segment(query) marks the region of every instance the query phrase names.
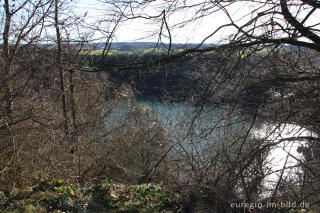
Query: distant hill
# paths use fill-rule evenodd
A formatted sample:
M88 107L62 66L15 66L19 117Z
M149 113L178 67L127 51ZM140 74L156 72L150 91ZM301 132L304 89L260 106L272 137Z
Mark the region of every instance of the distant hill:
M168 44L159 44L155 42L113 42L111 46L111 50L130 51L131 51L156 48L166 48L170 45ZM183 44L181 43L173 43L172 45L171 43L171 48L176 49L193 48L199 45L198 43ZM102 49L106 46L104 42L99 42L101 43L93 43L89 44L93 49L97 50ZM213 46L215 44L203 44L200 48L204 48L209 46Z

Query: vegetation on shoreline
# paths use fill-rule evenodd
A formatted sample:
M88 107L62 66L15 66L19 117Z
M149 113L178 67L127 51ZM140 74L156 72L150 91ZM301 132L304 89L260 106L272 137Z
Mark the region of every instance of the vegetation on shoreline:
M29 190L4 191L0 191L0 211L7 213L21 212L25 213L56 212L122 212L144 212L148 213L167 212L182 212L181 205L182 198L176 193L174 193L163 187L154 184L128 185L112 183L102 181L99 183L82 189L74 188L69 185L65 184L63 180L58 180L53 179L44 181Z

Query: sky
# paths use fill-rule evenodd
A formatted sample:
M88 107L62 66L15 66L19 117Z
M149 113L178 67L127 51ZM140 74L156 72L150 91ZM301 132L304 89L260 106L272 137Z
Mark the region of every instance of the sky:
M229 23L226 15L221 10L208 16L200 21L200 20L191 24L186 25L182 28L171 31L172 37L172 43L199 43L221 25ZM146 24L146 20L142 19L134 20L121 25L115 33L114 42L146 41L156 42L159 37L157 36L146 37L159 29L159 24L155 23L151 24ZM83 13L88 12L88 20L94 22L97 18L108 17L110 13L102 3L97 0L78 0L77 6L79 13ZM254 3L250 3L243 1L238 1L229 7L228 6L228 11L232 17L242 23L251 19L250 10L255 7ZM228 39L235 29L229 28L222 30L214 36L207 40L206 43L222 43ZM168 18L168 25L172 26L176 23L187 19L191 17L193 11L189 12L180 12ZM312 15L309 22L319 23L319 12ZM163 38L163 43L168 43L169 39ZM201 0L195 0L194 3L201 2ZM165 35L168 32L164 31ZM160 0L155 2L162 1Z
M198 43L202 41L206 36L212 33L212 29L218 28L221 24L227 23L227 20L224 14L218 13L206 18L200 21L190 24L186 27L182 29L178 29L172 32L172 43ZM114 40L116 42L146 41L156 42L159 37L155 36L147 37L152 34L159 29L159 25L155 24L146 24L145 20L140 19L138 20L131 21L122 25L117 29ZM88 1L84 0L80 0L77 4L77 7L80 13L84 14L87 10L89 20L93 21L98 18L105 17L108 13L103 4L96 0L92 0ZM169 26L171 26L178 21L184 20L188 18L188 14L180 13L172 17L168 21ZM207 41L207 43L214 42L218 42L222 40L228 36L225 36L229 34L233 31L224 30L219 34L212 39ZM170 41L168 39L164 39L164 43L168 43ZM231 10L233 11L237 11L236 7Z
M187 20L195 14L198 8L193 8L188 11L177 12L167 17L167 21L169 26L172 37L172 43L200 43L203 39L207 37L220 26L228 23L229 21L227 15L221 11L215 12L196 22L186 24L182 27L176 28L172 31L172 26L182 21ZM157 42L159 38L159 34L151 35L155 32L159 32L160 24L156 23L147 24L145 19L136 19L120 25L115 34L113 42L151 41L152 42ZM111 11L100 1L104 0L73 0L72 2L75 6L73 11L79 14L80 16L87 13L86 22L93 23L102 18L110 18ZM257 6L257 3L252 3L252 1L237 1L232 3L228 8L229 15L238 20L238 23L243 23L250 20L253 15L250 11ZM230 40L230 36L235 32L235 28L225 28L216 34L206 41L206 43L225 43ZM314 24L318 24L316 33L320 34L320 25L319 20L320 14L320 10L317 10L309 19L306 24L310 25ZM200 2L208 2L206 6L208 7L212 6L214 1L196 0L180 0L179 3L186 1L189 4L196 4ZM147 14L148 13L158 14L163 10L153 11L157 9L157 5L151 5L154 9L146 9ZM98 39L103 36L96 31L95 32L93 38L96 41L105 41L105 39ZM168 37L162 36L162 43L169 43ZM155 4L159 2L162 4L169 1L164 0L151 1L151 2ZM48 27L48 34L54 34L54 29ZM88 25L82 28L85 32L90 32ZM15 15L18 17L17 22L17 26L20 26L21 22L19 15ZM74 25L74 34L77 38L77 25ZM163 34L168 36L168 31L164 29ZM255 0L255 2L259 2L266 3L263 0ZM302 13L306 14L306 10L302 9ZM281 20L284 17L280 17L277 21ZM105 25L99 25L105 27L109 25L103 24ZM141 1L148 1L150 0L138 0ZM135 3L139 1L131 1ZM0 8L0 12L4 11ZM279 35L283 37L287 35ZM0 21L2 20L0 16Z

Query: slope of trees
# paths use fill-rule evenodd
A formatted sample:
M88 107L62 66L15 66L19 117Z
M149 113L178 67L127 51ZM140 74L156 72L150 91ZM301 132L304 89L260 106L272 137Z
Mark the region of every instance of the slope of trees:
M94 24L88 25L86 17L75 14L72 1L48 0L2 0L0 4L1 49L0 72L0 187L6 189L29 186L49 178L61 178L82 188L88 183L107 178L129 184L149 182L163 182L183 194L187 192L189 201L188 211L203 212L210 208L220 212L243 212L243 209L232 208L230 204L240 202L250 203L255 202L308 201L314 210L319 208L319 159L319 127L320 31L318 18L320 9L319 2L315 0L245 1L191 1L185 0L155 1L137 1L103 0L108 13ZM187 73L186 89L193 89L193 83L197 83L196 93L184 96L194 105L173 122L162 123L152 111L136 104L131 81L148 80L150 76L141 71L139 79L136 75L128 75L134 70L163 71L174 72L185 66L198 70ZM157 45L166 48L166 55L137 60L128 61L126 57L113 59L109 57L113 39L121 23L142 19L160 27L152 34L160 41ZM214 14L223 16L228 22L213 26L212 31L197 45L186 45L184 50L174 51L175 31L183 29L199 21L212 18ZM291 142L299 143L298 150L303 157L293 166L284 163L280 171L273 171L268 160L269 153L276 147ZM89 66L82 60L91 54L87 44L95 39L94 34L100 34L106 41L102 54ZM293 125L310 134L280 134L285 125ZM230 32L217 44L210 46L204 43L224 32ZM277 178L268 188L265 182L270 174L276 174ZM256 132L264 128L268 130L266 135L260 138ZM173 21L183 13L188 14L183 20ZM287 159L292 158L292 154L288 152Z
M313 204L317 206L319 193L318 180L319 175L311 165L319 165L319 106L319 53L320 49L319 18L319 2L313 0L307 1L301 0L261 1L182 1L178 0L166 1L119 1L105 0L104 3L118 11L117 17L121 17L123 22L138 19L142 19L152 24L152 35L167 48L167 56L148 64L169 63L189 54L197 55L209 52L213 52L227 59L223 66L214 74L208 75L208 67L204 66L203 87L200 98L230 97L235 103L224 108L231 114L225 118L227 124L232 116L237 117L239 110L248 115L252 125L244 131L244 135L236 136L235 142L225 149L225 153L231 153L230 148L234 146L238 156L244 155L244 159L248 158L248 162L244 161L240 162L240 157L235 161L229 156L227 165L236 168L226 179L230 182L232 176L235 181L229 189L236 195L232 198L225 198L225 200L239 199L250 202L254 199L259 199L251 186L255 175L259 173L259 168L265 168L266 156L272 147L276 147L279 141L266 137L255 142L255 148L246 153L244 149L236 147L245 147L253 140L257 140L252 135L254 123L267 122L272 125L275 131L281 131L280 126L284 124L293 124L312 132L312 136L296 135L284 138L280 141L296 141L303 146L305 161L299 161L298 166L303 169L301 179L297 181L288 176L280 175L270 196L271 201L288 199L297 200L309 199ZM197 47L190 48L178 53L172 52L172 44L180 38L175 36L177 31L187 34L200 22L207 23L214 23L210 26L206 24L207 33ZM191 158L190 165L196 175L201 169L204 165L204 161L196 163L194 153L185 151L186 160ZM207 183L201 178L200 181L203 187L213 187L213 193L221 192L217 188L219 179L211 183ZM202 48L203 43L222 37L219 44ZM220 24L216 22L217 16L223 17L225 21ZM196 133L191 133L194 128L190 127L190 140L194 139ZM293 188L289 184L298 183L299 187ZM195 113L193 121L199 117L199 113ZM213 158L212 162L219 162L218 158ZM263 179L266 175L263 170L261 174ZM262 186L258 180L255 186ZM286 171L286 164L281 171ZM212 126L205 131L216 128ZM208 174L200 177L208 178ZM211 63L210 60L201 63ZM242 103L245 98L247 104ZM137 63L133 66L142 66ZM158 22L158 28L154 27ZM228 143L233 140L229 138Z

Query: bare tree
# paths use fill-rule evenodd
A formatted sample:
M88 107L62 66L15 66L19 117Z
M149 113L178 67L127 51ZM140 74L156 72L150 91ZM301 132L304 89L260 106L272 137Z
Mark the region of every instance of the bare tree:
M23 129L23 124L30 119L33 115L34 106L28 101L24 102L30 93L26 89L30 84L30 76L18 65L22 63L23 56L28 50L28 48L32 49L32 45L40 40L45 26L45 19L49 16L52 11L52 1L17 1L11 2L7 1L3 1L1 11L1 63L1 124L1 144L4 157L1 162L1 176L4 174L19 155L22 145L19 141L20 134Z
M85 56L84 46L89 42L91 32L80 30L84 27L83 17L75 14L72 7L72 3L68 1L16 1L12 4L8 1L1 1L1 25L1 70L0 112L1 158L0 175L2 186L10 188L15 186L30 185L40 180L51 177L60 177L83 185L82 177L86 170L92 167L97 156L88 151L92 141L87 132L104 127L103 119L113 109L105 110L105 93L110 85L108 81L97 80L95 74L81 74L81 61ZM114 101L110 99L110 106Z
M169 63L190 54L194 56L207 53L215 53L225 62L216 70L208 75L211 66L205 64L203 69L206 73L202 75L203 90L199 96L199 101L204 98L215 103L220 103L227 116L222 118L225 124L224 131L228 130L227 126L245 120L252 124L244 127L242 133L226 139L225 146L216 156L212 158L212 162L220 162L220 156L227 156L226 168L239 168L228 170L228 183L235 196L231 199L239 199L238 193L243 195L246 201L252 201L262 180L266 175L266 157L269 151L283 141L290 142L295 141L308 150L309 155L305 154L307 161L297 159L300 165L294 165L309 171L305 174L313 176L312 192L304 188L298 188L307 191L308 196L296 196L300 192L296 189L285 190L285 186L295 183L283 176L283 171L288 169L289 164L285 163L276 186L273 191L271 200L280 200L291 193L291 198L299 201L311 196L314 203L319 201L315 198L319 190L316 180L318 176L310 166L310 154L313 153L312 162L319 162L318 149L315 145L319 139L318 123L319 119L319 62L320 41L318 16L320 6L318 1L291 0L271 1L181 1L177 0L167 1L115 1L103 0L105 4L118 12L118 16L123 16L122 21L133 21L137 19L141 19L152 25L152 32L145 37L152 36L157 37L160 45L167 49L167 56L152 62L134 63L130 65L136 67ZM204 171L209 171L205 165L203 157L197 148L202 143L200 138L208 135L208 131L216 130L215 124L208 123L209 127L199 132L199 122L200 114L198 108L193 115L183 123L183 127L188 129L187 133L176 140L177 153L183 158L192 172L196 181L204 183L203 178L208 176ZM257 126L267 121L274 128L267 134L271 135L282 130L282 124L291 124L303 128L313 133L306 136L301 134L285 137L280 140L268 137L257 139L254 135ZM176 53L171 45L175 42L179 42L179 37L175 36L177 31L188 34L191 27L198 29L196 24L201 23L215 23L210 26L206 24L207 32L197 45L189 47L186 43L186 48ZM220 24L216 22L216 16L223 16L225 21ZM253 149L248 148L251 141L255 141ZM200 104L200 111L205 109L206 104ZM207 54L208 61L216 56ZM218 183L214 180L211 184L215 187ZM214 41L213 46L207 43Z

